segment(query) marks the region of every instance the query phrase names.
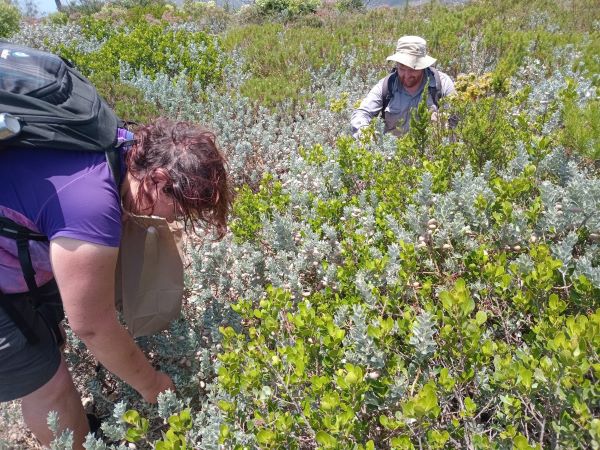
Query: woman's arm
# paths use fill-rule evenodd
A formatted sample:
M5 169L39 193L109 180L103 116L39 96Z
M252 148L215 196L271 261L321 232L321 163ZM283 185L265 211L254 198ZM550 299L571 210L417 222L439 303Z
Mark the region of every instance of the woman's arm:
M174 386L170 378L165 374L155 370L129 334L118 321L114 304L114 292L115 268L119 249L62 237L51 240L50 247L50 256L53 270L61 295L66 315L71 328L81 339L92 353L107 369L137 390L146 401L154 403L159 393L168 389L174 390Z

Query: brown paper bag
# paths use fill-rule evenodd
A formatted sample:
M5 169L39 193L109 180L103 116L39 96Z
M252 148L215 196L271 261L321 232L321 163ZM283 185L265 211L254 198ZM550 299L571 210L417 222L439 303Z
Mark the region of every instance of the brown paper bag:
M135 337L151 335L168 328L171 321L179 317L181 310L183 290L183 270L181 246L182 229L172 230L164 218L131 215L124 223L116 273L116 305L121 310L129 332Z

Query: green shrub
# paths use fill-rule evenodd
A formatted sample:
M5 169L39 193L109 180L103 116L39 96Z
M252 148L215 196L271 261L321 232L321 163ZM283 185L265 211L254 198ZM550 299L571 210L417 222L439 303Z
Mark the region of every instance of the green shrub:
M460 119L455 130L456 134L464 146L463 154L473 166L481 169L487 161L493 161L501 166L511 158L513 148L510 143L516 142L518 137L511 121L511 104L502 98L494 97L489 97L469 102L465 102L456 107L456 113Z
M136 23L130 31L120 30L113 32L105 21L91 20L86 30L94 36L107 38L98 51L83 54L66 47L59 49L62 55L71 59L81 71L88 75L110 74L114 79L119 79L121 64L125 62L133 71L140 71L153 78L159 73L164 73L172 77L184 71L190 80L197 80L206 85L220 79L224 65L214 39L202 32L189 32L171 29L166 22L150 23L143 21Z
M211 0L209 1L188 1L184 2L183 7L176 15L181 21L190 21L202 25L202 28L217 32L224 31L232 20L232 16L227 10L217 6L215 2Z
M314 13L321 4L321 0L257 0L256 5L260 11L266 14L283 13L289 16L293 16L301 14Z
M158 1L130 0L123 0L119 2L116 2L116 5L127 10L126 22L133 22L146 21L149 17L153 17L155 19L160 19L166 11L170 11L174 9L172 5L163 0Z
M152 16L157 19L161 17L164 12L166 7L174 7L164 0L114 0L110 1L98 0L79 0L74 2L67 8L67 12L72 13L77 13L81 15L103 15L108 10L115 9L127 11L123 19L129 21L136 21L143 18L148 15Z
M78 24L81 28L82 32L85 37L100 40L106 39L116 34L119 29L119 22L113 20L114 18L109 14L105 16L106 10L103 13L96 16L85 16L78 20ZM114 7L116 8L108 10L117 15L123 15L124 10Z
M584 107L578 107L575 103L571 102L566 104L563 114L564 129L562 135L562 142L565 147L573 150L585 157L600 162L600 101L595 100L590 102Z
M117 0L113 2L115 5L124 7L129 9L138 8L149 8L160 7L164 6L170 2L163 0Z
M127 122L148 123L153 119L159 116L159 109L153 104L144 100L143 93L131 86L117 82L109 75L105 73L92 76L90 80L95 86L100 94L113 109L119 117Z
M150 22L160 20L166 12L172 11L174 7L163 2L157 2L146 5L136 4L137 5L121 2L107 2L95 13L71 18L85 29L89 29L88 32L93 30L103 23L109 25L113 32L118 30L125 25L137 24L141 22ZM94 23L97 21L101 23Z
M97 12L101 10L105 2L102 0L77 0L69 3L67 7L63 8L63 10L67 15L80 14L85 15L89 15Z
M68 24L69 20L69 17L67 13L63 12L55 12L50 14L49 14L46 20L49 24L55 25L59 26Z
M0 0L0 37L7 37L18 31L21 15L18 8L11 3L6 0Z
M181 11L181 15L184 16L184 15L192 19L198 19L200 18L209 11L217 8L216 4L213 0L205 1L185 0L182 7Z
M300 441L315 442L325 449L373 449L375 443L389 442L389 448L461 448L501 448L548 448L555 444L568 448L584 448L583 442L597 442L599 423L596 414L600 312L597 308L598 292L583 275L571 286L561 273L572 256L570 246L564 254L556 249L561 234L509 245L501 241L507 228L519 223L524 212L532 223L522 222L524 238L535 231L540 205L537 188L546 182L530 163L516 177L508 173L486 179L466 170L452 170L453 182L430 193L426 180L431 173L426 158L415 154L413 148L400 146L395 156L387 160L349 140L339 140L335 154L325 154L321 146L301 152L310 174L335 158L345 184L325 201L316 201L295 219L311 221L312 230L335 237L340 244L339 256L311 251L316 263L304 272L302 296L280 287L266 286L259 300L240 299L232 308L243 317L244 332L224 326L218 381L229 396L217 402L227 422L221 426L220 443L229 448L240 444L242 432L253 434L261 448L302 448ZM275 235L270 235L264 191L253 195L247 190L237 200L236 234L273 253ZM332 265L336 265L335 283L316 280ZM295 238L300 250L313 239L306 231ZM594 247L575 236L579 251L594 253ZM394 192L422 179L421 191ZM406 233L392 232L390 216L403 226ZM415 171L401 160L420 161L422 169ZM293 212L295 197L293 192L285 202ZM496 160L491 163L498 173L506 161ZM514 124L528 134L526 122ZM367 223L365 210L376 215ZM468 220L461 214L471 210L474 215ZM466 223L486 217L478 226ZM498 120L486 112L484 120ZM586 196L583 188L575 197ZM546 215L553 202L544 206Z
M580 21L575 15L589 4L589 0L574 0L572 9L564 4L556 5L545 0L536 0L533 4L518 2L472 2L462 7L452 7L433 2L418 7L402 8L377 8L362 14L330 14L325 7L317 11L313 25L303 20L295 20L279 27L272 23L271 16L260 18L260 11L281 11L287 6L286 0L266 0L239 11L240 22L254 24L243 27L232 27L224 38L229 49L235 48L240 50L248 63L252 78L262 79L268 76L284 80L294 79L293 72L299 69L305 72L330 64L338 64L345 52L351 51L355 60L353 69L361 75L371 74L373 68L386 72L386 58L393 50L397 38L403 34L417 34L427 39L429 53L438 59L441 69L454 77L463 72L494 72L494 82L501 87L523 64L525 57L535 58L548 66L556 64L555 49L574 43L583 54L586 66L590 73L598 73L598 39L593 27L594 19L599 20L594 8L583 23L590 38L584 39L583 34L572 33L573 21ZM269 98L269 94L263 91L260 96L250 98L276 105L277 100ZM294 88L308 88L308 78L299 86Z
M365 3L361 0L338 0L335 4L336 8L341 12L354 11L358 11L364 9Z
M241 88L236 71L221 90L209 90L199 98L184 89L171 97L169 80L135 80L148 98L167 99L174 112L185 102L186 116L213 126L229 158L237 192L228 237L220 242L195 242L191 244L184 317L166 333L140 341L158 364L171 374L185 402L159 400L158 413L104 372L91 376L95 365L75 344L67 356L90 368L76 371L107 418L102 428L114 443L128 438L140 448L391 449L481 449L600 448L600 354L600 183L587 158L597 158L599 103L585 94L598 65L598 15L591 0L553 1L482 0L451 8L431 2L417 8L371 10L360 14L339 14L332 6L284 23L248 7L258 24L232 27L224 39L228 52L241 52L250 78ZM423 34L443 70L455 78L458 95L446 100L435 121L422 109L405 138L380 137L374 123L358 142L344 135L351 105L384 69L399 34ZM150 55L130 35L173 18L194 30L204 18L175 11L116 23L107 16L94 15L84 32L109 46L102 51L134 55L144 73L185 69L191 62ZM153 110L137 91L115 81L114 73L97 64L91 78L122 117L151 121ZM284 116L276 105L292 99L299 114ZM91 59L106 55L100 50L90 56L75 55L89 71ZM460 116L456 129L446 127L451 112ZM303 105L303 92L315 93ZM166 58L170 67L155 67ZM115 19L128 13L114 10Z

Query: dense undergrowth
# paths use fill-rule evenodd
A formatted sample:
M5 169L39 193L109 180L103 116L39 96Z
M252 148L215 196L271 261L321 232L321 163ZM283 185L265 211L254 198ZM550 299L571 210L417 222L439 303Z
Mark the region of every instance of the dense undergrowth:
M104 420L105 443L89 437L87 449L124 448L126 438L141 448L296 448L300 449L509 448L600 448L600 126L599 122L600 14L594 1L563 2L498 0L449 7L436 3L410 8L341 12L333 5L293 10L267 1L235 13L189 1L184 6L108 7L92 14L56 15L37 25L24 23L10 39L59 52L73 59L125 119L144 121L161 114L207 124L215 130L228 157L237 195L229 235L222 241L190 244L185 315L168 332L139 341L156 363L173 376L179 392L162 396L157 409L144 405L132 390L95 365L74 336L67 354L79 385ZM379 122L357 142L349 136L349 116L356 103L387 70L385 59L402 33L424 35L439 67L457 79L458 96L444 102L444 111L435 123L423 112L402 140L382 135ZM7 405L2 411L6 421L18 421ZM55 449L68 446L68 434L56 440ZM455 129L446 125L451 113L460 119Z

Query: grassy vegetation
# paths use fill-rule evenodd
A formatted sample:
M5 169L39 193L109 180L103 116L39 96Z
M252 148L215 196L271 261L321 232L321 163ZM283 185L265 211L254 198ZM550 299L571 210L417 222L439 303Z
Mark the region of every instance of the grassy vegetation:
M597 6L591 1L558 2L542 0L533 2L475 2L459 7L448 7L434 1L418 8L382 8L354 14L340 14L331 9L326 9L309 21L304 17L291 22L233 26L224 36L224 45L227 50L241 49L253 76L244 87L244 94L265 104L272 105L280 101L282 88L287 87L287 96L295 98L310 85L305 73L310 69L329 65L343 69L351 53L353 58L353 69L360 72L372 67L380 68L383 75L387 70L385 59L394 50L396 38L406 33L426 37L430 54L438 58L441 66L451 75L476 70L492 69L498 78L510 78L523 62L525 55L536 59L550 67L557 64L569 64L571 61L554 61L554 49L570 44L578 45L586 55L586 64L590 73L598 73L600 62L591 55L597 54L600 31L592 27L599 15Z
M156 363L174 377L179 393L162 396L158 409L143 404L135 392L105 372L98 374L72 334L68 359L105 421L104 432L114 445L90 444L95 449L115 448L118 442L135 441L138 448L315 449L600 449L600 141L600 10L594 0L480 0L453 7L434 1L415 7L356 10L348 3L323 5L312 12L314 3L260 2L237 12L189 1L180 9L167 3L124 2L52 17L41 36L24 25L21 38L69 56L89 75L107 99L126 119L146 121L162 113L211 126L227 154L237 195L228 236L222 241L190 245L184 317L165 333L140 341ZM402 34L422 35L441 68L456 80L457 95L444 101L435 123L422 103L408 134L400 139L380 134L377 121L357 141L348 135L348 121L355 104L389 67L385 60ZM447 126L451 113L460 119L456 127ZM123 61L136 71L123 73Z

